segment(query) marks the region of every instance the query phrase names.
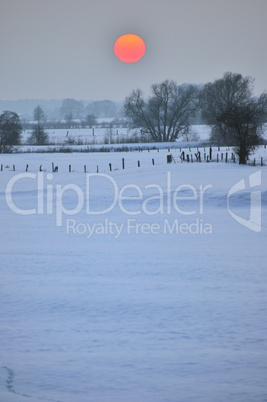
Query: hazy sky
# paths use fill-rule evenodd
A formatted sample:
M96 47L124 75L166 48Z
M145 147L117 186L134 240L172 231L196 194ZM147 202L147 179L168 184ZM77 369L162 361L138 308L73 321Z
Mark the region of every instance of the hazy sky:
M171 78L178 83L205 83L221 77L225 71L239 72L244 75L252 75L255 79L255 93L258 94L267 88L267 0L93 0L0 0L0 99L45 98L101 99L122 100L135 88L141 88L148 94L151 84ZM114 55L113 48L116 39L124 33L133 33L142 37L146 45L146 54L139 62L131 64L123 63Z

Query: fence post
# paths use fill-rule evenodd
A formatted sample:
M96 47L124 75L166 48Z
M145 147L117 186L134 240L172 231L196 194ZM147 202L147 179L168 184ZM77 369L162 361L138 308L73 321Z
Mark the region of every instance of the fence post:
M112 165L113 164L109 163L109 168L111 172L112 170Z
M173 155L169 154L167 156L167 164L171 163L172 161L172 156Z
M211 162L212 159L212 149L210 146L209 153L209 158Z
M124 159L123 157L122 159L122 169L124 169L125 168Z
M1 164L1 171L3 171L3 164Z
M154 159L152 159L152 165L156 164L154 163Z
M140 161L138 161L138 167L140 167Z
M84 165L84 171L86 174L86 165Z
M26 168L26 172L28 172L28 167L29 167L27 163ZM1 166L2 168L2 165ZM1 170L2 170L2 169L1 168Z
M228 160L228 153L226 151L225 160L226 164Z
M97 173L99 173L99 168L97 164Z
M39 170L41 173L42 171L42 165L40 165Z
M13 171L15 171L15 165L13 165Z
M195 153L196 159L197 163L198 161L201 162L201 155L199 150L196 155Z
M71 165L69 165L69 172L71 172Z
M263 157L261 157L261 166L263 166Z

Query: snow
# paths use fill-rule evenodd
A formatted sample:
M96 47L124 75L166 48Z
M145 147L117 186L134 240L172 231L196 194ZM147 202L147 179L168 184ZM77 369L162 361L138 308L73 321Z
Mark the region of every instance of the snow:
M37 401L84 402L93 401L106 402L247 401L267 401L266 377L267 339L267 285L266 258L267 218L267 166L242 166L232 163L180 163L180 150L171 150L177 163L166 164L167 150L146 152L70 154L22 154L0 155L3 168L0 172L1 260L0 400L6 402ZM260 219L261 232L256 225L253 231L236 221L227 209L227 197L231 188L243 180L247 187L228 199L231 212L248 222L250 215L250 203L256 201L256 191L261 191L261 204L254 210ZM36 210L30 216L13 212L12 205L25 211ZM266 157L266 148L256 150L256 158ZM52 161L60 170L51 174ZM57 218L62 215L62 225L57 226ZM123 228L119 236L115 225ZM262 183L252 182L256 176ZM40 164L44 171L37 174ZM122 171L122 158L126 160ZM89 238L89 228L94 231ZM142 167L136 167L139 159ZM26 163L30 168L25 172Z
M59 144L63 144L67 141L71 139L77 141L86 145L103 144L110 135L110 127L103 128L96 127L94 128L82 128L60 129L50 129L46 130L49 136L50 143L55 145ZM115 143L120 142L122 138L126 138L133 135L136 131L135 129L131 129L118 127L112 127L112 139ZM210 131L210 127L206 125L192 125L190 131L190 132L198 135L201 141L206 141L209 139ZM27 144L27 141L30 136L32 130L25 130L22 134L22 142ZM110 123L112 119L106 118L108 119L102 119L105 123Z

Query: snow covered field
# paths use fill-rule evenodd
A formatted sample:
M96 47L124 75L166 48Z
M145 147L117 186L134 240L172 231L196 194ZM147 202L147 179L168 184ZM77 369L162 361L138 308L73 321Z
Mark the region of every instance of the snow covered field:
M180 163L180 150L170 150L177 163L166 164L167 150L146 152L69 154L22 154L0 155L3 169L0 173L1 259L0 400L7 402L39 401L82 402L184 402L267 401L267 281L266 258L267 224L267 166L240 166L236 163ZM266 158L266 150L262 147L255 156ZM51 173L52 161L59 168L57 173ZM122 171L122 158L126 160ZM43 171L37 174L41 164Z
M110 137L110 128L77 128L75 129L52 129L46 130L49 136L49 142L54 145L67 143L71 140L75 140L77 142L81 145L98 145L103 144L110 139L115 143L121 143L122 139L126 139L134 134L135 130L130 130L126 128L112 128ZM190 131L191 134L194 134L199 136L200 141L204 141L208 140L210 133L210 127L206 125L192 125ZM22 137L22 142L26 143L31 134L31 130L24 130ZM32 149L28 145L27 149ZM182 138L179 139L182 141Z

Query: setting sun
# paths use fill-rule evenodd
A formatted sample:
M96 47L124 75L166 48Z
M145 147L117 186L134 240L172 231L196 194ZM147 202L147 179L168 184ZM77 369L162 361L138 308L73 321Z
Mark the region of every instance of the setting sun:
M116 41L114 47L114 52L117 57L123 62L128 63L133 63L138 61L142 58L145 53L145 49L146 50L144 41L138 36L133 34L127 34L119 37Z

